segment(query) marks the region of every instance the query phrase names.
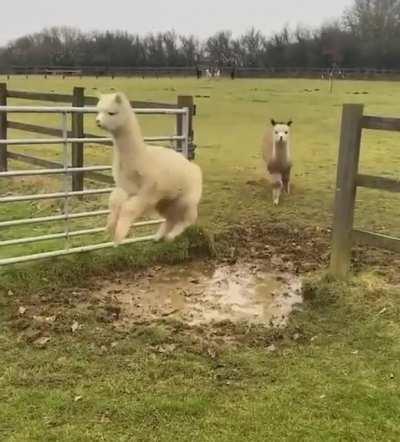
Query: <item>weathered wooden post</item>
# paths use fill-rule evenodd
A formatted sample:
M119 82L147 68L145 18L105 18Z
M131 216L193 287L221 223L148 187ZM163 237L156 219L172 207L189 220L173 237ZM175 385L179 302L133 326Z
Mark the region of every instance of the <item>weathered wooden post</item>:
M72 157L72 168L78 168L83 167L84 163L84 143L77 142L72 144L72 149L71 153ZM84 113L72 113L72 138L84 138ZM73 94L72 106L77 107L84 107L85 103L84 92L84 88L80 87L74 87ZM74 172L72 178L72 191L82 191L84 188L84 172Z
M350 269L351 261L351 256L352 234L354 218L354 212L356 193L356 180L358 169L361 139L363 110L364 106L360 104L348 104L343 106L338 166L337 171L337 180L334 211L332 245L332 250L330 270L336 276L343 277L347 275Z
M193 121L193 117L195 114L195 108L193 96L177 96L177 104L178 108L189 108L189 158L190 160L194 159L195 154L194 152L195 146L193 142L194 138ZM183 115L178 114L177 116L176 129L177 135L180 136L184 135L183 132ZM182 152L183 148L183 142L178 140L177 144L177 148L178 152Z
M0 171L5 172L8 168L8 158L7 145L0 145ZM7 112L0 112L0 139L7 139ZM0 106L7 106L7 83L0 83Z

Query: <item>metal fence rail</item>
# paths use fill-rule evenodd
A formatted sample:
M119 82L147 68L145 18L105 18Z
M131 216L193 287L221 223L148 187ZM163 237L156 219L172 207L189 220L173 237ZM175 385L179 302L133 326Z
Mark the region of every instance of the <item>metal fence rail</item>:
M70 221L89 218L103 218L110 212L106 210L95 210L77 213L71 212L70 202L72 198L81 197L88 197L109 194L113 188L87 189L79 191L70 191L70 174L99 171L111 171L111 166L105 165L78 167L70 167L70 145L78 142L84 144L96 144L109 143L113 139L106 137L86 137L78 138L69 136L68 125L68 117L77 113L84 114L93 114L97 112L96 107L0 106L0 113L26 113L59 114L61 118L61 138L25 139L0 139L0 145L29 146L61 144L62 148L62 163L59 168L18 170L0 172L0 179L31 176L63 176L63 191L48 193L8 196L0 196L0 205L4 204L50 200L62 200L62 214L39 217L28 217L21 219L13 219L0 222L0 231L21 226L38 225L56 222L63 222L64 231L60 232L4 240L0 241L0 266L33 261L41 259L99 250L111 247L115 244L108 242L72 247L70 241L73 238L104 233L105 227L95 227L87 229L73 230ZM160 108L152 109L135 109L136 114L153 115L182 115L182 135L177 135L145 138L146 142L159 141L179 141L182 149L182 154L188 157L189 153L190 129L189 121L190 113L189 108L167 109ZM18 246L48 241L64 239L64 249L51 250L33 254L29 253L29 249L23 254L9 258L1 258L1 248ZM153 235L147 235L128 239L122 244L130 244L142 241L148 241L154 239ZM150 220L134 224L133 228L152 226L159 224L164 220Z
M36 139L16 139L8 140L0 139L0 145L28 145L50 145L61 144L65 142L66 140L62 138L58 138L40 139L34 138ZM90 137L85 138L67 138L68 143L77 143L94 144L111 143L113 138L100 137ZM145 142L171 141L184 141L186 137L182 136L167 136L163 137L144 137Z

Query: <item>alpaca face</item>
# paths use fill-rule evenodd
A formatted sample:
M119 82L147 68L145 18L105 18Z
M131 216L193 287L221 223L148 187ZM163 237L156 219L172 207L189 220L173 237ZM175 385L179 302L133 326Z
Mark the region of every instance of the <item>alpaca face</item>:
M125 96L119 92L115 94L107 94L101 96L97 105L98 113L96 117L96 122L97 126L111 133L115 133L120 129L125 126L132 114L132 110L129 102Z
M275 144L287 144L290 139L290 127L292 124L292 120L287 123L277 123L273 120L271 120L271 122L273 126L273 140Z

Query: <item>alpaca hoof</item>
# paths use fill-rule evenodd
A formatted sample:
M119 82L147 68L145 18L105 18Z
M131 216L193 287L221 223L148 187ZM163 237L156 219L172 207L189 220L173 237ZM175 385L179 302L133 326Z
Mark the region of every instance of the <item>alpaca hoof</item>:
M118 247L121 244L122 240L123 239L116 237L114 234L113 239L113 241L114 247Z
M158 233L154 235L154 242L160 242L164 239L164 235Z
M114 235L113 239L114 247L118 247L122 243L125 238L119 235Z
M165 237L167 232L166 225L164 224L162 224L157 232L154 236L154 240L155 242L159 242L163 240L164 240Z
M172 234L167 234L164 238L165 241L169 243L173 242L179 235L174 234L170 235Z

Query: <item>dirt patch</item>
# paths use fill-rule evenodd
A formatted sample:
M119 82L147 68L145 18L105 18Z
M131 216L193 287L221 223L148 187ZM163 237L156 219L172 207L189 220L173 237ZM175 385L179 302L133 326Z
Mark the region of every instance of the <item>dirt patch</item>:
M25 341L47 345L48 341L39 339L60 335L73 335L77 338L86 336L88 340L101 341L107 335L112 343L119 332L130 337L140 333L149 335L154 328L160 328L168 342L178 340L180 336L190 341L189 349L196 340L207 347L210 342L239 342L251 345L270 345L293 331L297 326L294 320L284 332L280 329L285 326L291 311L295 310L301 301L300 280L309 273L328 268L330 235L329 229L312 226L294 228L286 224L257 223L253 221L244 223L210 239L215 256L213 261L193 261L173 266L167 265L152 267L146 270L115 271L85 279L84 287L71 287L60 290L57 286L44 288L34 292L5 290L3 302L4 306L9 306L8 323ZM400 257L392 253L362 248L354 248L353 264L355 271L371 268L376 272L385 276L390 284L400 285L399 267ZM190 252L188 256L211 256L197 252ZM295 329L296 340L304 331Z
M294 307L302 302L300 280L293 274L273 271L262 263L245 263L241 262L234 265L222 265L216 266L210 263L197 263L178 266L152 269L142 274L136 274L113 281L105 281L98 285L93 293L97 303L105 307L111 305L116 306L115 326L131 328L135 324L155 322L165 318L181 321L190 326L203 326L227 321L277 327L284 327Z
M276 270L304 276L317 271L323 271L329 269L330 253L331 231L329 227L312 225L306 226L293 226L286 223L273 223L269 222L263 223L258 220L249 220L231 228L215 237L215 246L220 260L231 264L241 260L248 262L255 260L260 260L271 263L272 267ZM400 265L400 255L389 251L359 246L354 246L352 250L352 267L354 272L374 271L385 276L390 284L400 284L400 273L398 269ZM250 181L247 185L254 185Z
M232 264L239 260L249 261L258 260L268 262L274 270L300 275L326 268L329 263L329 253L330 229L324 228L318 226L294 227L284 223L264 223L249 221L228 230L215 238L217 253L221 260Z
M227 345L245 345L269 347L282 340L287 330L291 333L288 321L292 312L302 308L301 278L288 271L280 270L281 261L277 258L270 260L238 261L234 264L216 261L194 261L179 265L157 266L141 271L128 271L110 274L103 278L92 278L84 288L74 288L62 290L49 290L27 296L21 296L11 293L7 296L14 306L9 317L9 325L23 341L40 348L51 345L60 335L86 341L97 348L110 347L121 339L137 339L156 349L165 344L182 345L190 351L209 354L210 348L223 348ZM296 330L295 339L300 339L301 331Z

